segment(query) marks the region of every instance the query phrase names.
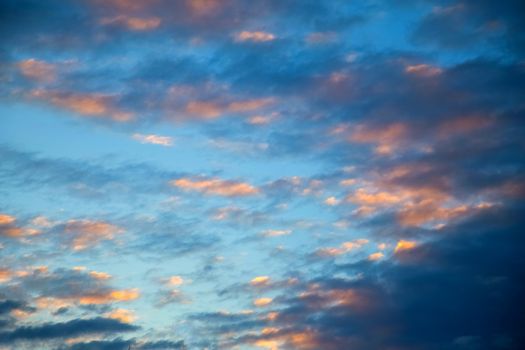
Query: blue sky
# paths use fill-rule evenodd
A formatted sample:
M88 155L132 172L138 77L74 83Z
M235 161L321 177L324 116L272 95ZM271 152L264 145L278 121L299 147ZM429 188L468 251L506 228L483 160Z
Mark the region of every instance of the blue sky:
M349 1L132 0L4 1L0 5L0 349L237 349L241 350L424 349L521 349L525 341L519 325L525 321L519 307L525 288L523 284L524 152L523 131L525 33L521 16L525 9L521 1Z

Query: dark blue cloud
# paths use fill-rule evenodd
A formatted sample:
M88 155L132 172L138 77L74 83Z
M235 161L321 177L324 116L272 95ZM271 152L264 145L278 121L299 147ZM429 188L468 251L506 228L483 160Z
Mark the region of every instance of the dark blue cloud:
M46 340L50 339L71 337L90 334L101 333L116 333L134 331L139 327L124 323L117 320L99 317L91 319L75 319L70 321L58 323L46 323L35 326L19 326L13 330L0 332L0 343L9 344L23 340L29 341L36 340Z

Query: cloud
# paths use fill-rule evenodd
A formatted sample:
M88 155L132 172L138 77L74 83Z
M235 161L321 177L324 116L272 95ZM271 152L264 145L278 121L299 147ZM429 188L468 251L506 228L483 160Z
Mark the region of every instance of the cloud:
M160 340L156 341L143 341L132 339L128 340L124 340L120 338L117 338L112 340L97 340L86 342L76 343L66 348L60 348L60 350L127 350L131 347L132 349L145 350L185 350L187 349L183 341Z
M362 239L357 239L353 241L344 242L338 247L331 247L321 248L316 250L315 254L320 257L331 257L349 253L350 252L357 250L361 248L365 245L369 243L369 239L360 238Z
M247 183L228 180L223 180L215 178L197 178L193 179L189 178L181 178L170 181L170 185L185 190L201 192L208 195L213 195L231 197L239 197L255 195L259 193L259 189Z
M268 237L276 237L281 236L288 235L292 233L292 230L282 230L270 229L262 232L262 235Z
M70 110L83 116L97 118L108 118L114 121L121 122L127 122L133 119L133 113L124 111L115 106L115 96L98 93L87 93L65 92L50 90L44 90L40 89L31 91L30 96L32 98L45 101L57 106Z
M425 64L418 64L416 65L409 65L405 68L405 72L418 76L425 77L432 77L438 75L442 73L442 69Z
M30 341L39 340L44 340L70 337L87 334L108 333L116 333L134 331L139 329L139 327L124 323L117 320L99 317L91 319L74 319L66 322L56 323L45 323L35 326L20 326L10 331L0 331L0 343L6 344L10 344L20 340L26 340Z
M413 249L417 246L417 242L412 241L400 240L396 245L394 251L395 253L402 252L408 250Z
M167 147L169 147L173 145L173 140L171 137L163 136L152 134L142 134L136 133L132 135L133 139L134 139L142 143L146 143L160 145Z
M75 268L71 269L59 269L52 271L45 267L37 267L11 273L10 289L3 291L9 295L25 295L29 289L35 296L35 302L39 309L45 309L56 310L69 307L73 305L103 305L115 303L128 302L135 300L140 297L140 291L136 288L131 288L123 289L115 288L110 285L111 280L107 278L100 278L100 273L94 274L86 269Z
M268 276L259 276L255 277L250 281L250 285L255 286L255 287L267 285L270 281L270 277Z
M244 42L242 41L263 42L271 41L276 39L275 35L271 33L260 31L256 31L252 32L248 31L241 31L235 35L235 41Z
M373 261L377 261L383 259L385 255L383 253L379 252L374 252L376 253L373 253L368 256L368 260Z
M184 283L184 279L180 276L171 276L168 281L170 285L177 286L182 285Z
M234 343L267 344L281 340L283 348L288 341L284 334L308 331L313 337L308 344L316 344L313 348L334 349L356 347L365 349L394 348L416 348L447 347L459 350L466 334L475 338L481 348L489 348L495 344L501 344L501 348L518 349L524 341L518 325L524 317L513 306L519 299L524 286L520 282L520 271L525 262L517 247L500 250L507 240L515 241L520 235L520 223L507 220L522 211L517 208L509 208L503 211L497 209L447 228L434 241L417 245L405 250L399 261L382 260L341 266L332 265L333 270L327 275L326 270L309 282L299 285L302 290L289 290L278 298L281 304L278 317L271 322L273 329L257 336L249 335L238 337ZM367 335L380 330L385 331L372 342ZM339 279L332 276L336 272L343 275ZM414 289L414 285L424 286L424 290ZM354 273L361 273L361 277L355 278Z
M50 82L56 79L56 74L57 74L55 65L42 61L34 59L27 59L19 62L18 66L22 74L28 78L40 81L46 82Z
M119 308L112 311L106 314L105 316L109 318L118 320L123 323L133 323L136 319L137 318L133 312L129 310Z
M186 104L185 111L190 115L205 119L216 119L227 113L236 114L249 112L257 110L269 105L275 101L271 98L258 99L240 100L231 102L215 101L216 100L208 101L190 101Z
M107 304L115 302L122 302L131 301L139 298L140 294L138 289L129 289L125 290L113 290L106 292L100 292L91 294L87 293L83 295L78 296L77 301L81 304L89 304L93 305L102 304Z
M30 227L23 227L16 225L16 217L6 214L0 213L0 237L2 236L12 238L22 238L26 237L40 234L40 230Z
M377 154L384 155L392 154L403 142L407 138L408 129L406 125L402 123L396 123L384 126L378 126L358 125L351 134L349 139L351 142L366 143L371 143L376 144L375 151Z
M64 231L67 235L69 240L71 241L71 245L74 250L83 250L98 245L101 241L108 240L113 240L115 235L124 232L122 228L107 222L83 219L81 220L69 220L64 227Z
M147 31L155 29L160 26L162 21L161 18L155 17L134 17L122 15L118 15L120 16L106 18L102 18L100 22L101 24L106 25L116 24L124 26L131 30L136 31Z
M265 307L269 305L273 302L273 300L272 298L264 297L263 298L259 298L254 300L253 303L255 306L260 307Z
M12 223L16 220L16 218L10 215L4 214L0 214L0 225L5 226L3 225L8 225Z

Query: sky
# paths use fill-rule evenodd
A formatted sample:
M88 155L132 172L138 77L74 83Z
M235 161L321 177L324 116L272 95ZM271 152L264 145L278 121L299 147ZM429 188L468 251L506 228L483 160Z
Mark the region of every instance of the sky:
M259 350L516 350L524 348L525 228L525 2L518 0L396 0L328 1L294 0L0 0L0 349L89 350Z

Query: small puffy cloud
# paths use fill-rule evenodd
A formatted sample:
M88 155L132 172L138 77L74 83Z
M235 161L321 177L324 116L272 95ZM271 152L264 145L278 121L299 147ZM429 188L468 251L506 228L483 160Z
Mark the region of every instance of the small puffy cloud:
M338 247L327 247L316 250L315 254L320 257L332 257L348 253L354 250L359 249L370 242L366 239L360 238L362 239L357 239L353 241L344 242Z
M16 218L10 215L4 214L0 214L0 225L8 225L14 223L16 220Z
M71 220L66 223L63 231L71 237L71 245L74 250L83 250L94 246L100 243L100 241L107 240L112 240L116 234L122 233L124 230L120 227L103 221L87 220Z
M238 197L255 195L259 193L259 189L247 183L228 180L223 180L215 178L210 179L206 178L198 178L194 179L188 178L180 178L175 180L170 181L170 185L184 190L195 191L209 195L213 195L229 197Z
M265 42L274 40L276 38L274 34L268 32L260 31L241 31L235 35L235 41L240 42L250 41L253 42Z
M269 124L277 118L278 114L279 113L272 113L269 115L255 115L248 118L248 123L252 125L261 126Z
M268 284L270 280L270 277L268 276L257 276L250 281L250 285L255 286L264 286Z
M35 226L44 227L49 227L53 226L53 224L47 217L43 216L38 216L34 218L31 220L31 224Z
M262 297L264 298L259 298L254 300L253 304L258 307L263 307L267 306L273 302L273 299L268 297Z
M339 184L342 186L351 186L357 183L357 180L352 178L348 178L350 179L345 179L340 181Z
M288 235L292 233L292 230L280 230L270 229L262 232L262 235L268 237L274 237Z
M171 276L168 281L169 284L173 286L179 286L183 284L184 283L184 279L180 276L178 276L174 275L176 276Z
M109 318L119 320L120 322L127 323L132 323L136 320L136 316L132 311L125 309L118 308L106 314L105 316Z
M92 271L88 273L94 278L100 280L107 280L111 278L112 276L109 274L104 272Z
M163 136L152 134L144 134L136 133L132 135L133 139L134 139L142 143L154 144L169 147L173 145L173 140L171 137Z
M335 205L339 204L339 200L336 197L332 196L325 199L324 203L329 206L337 206Z
M384 258L384 254L380 252L377 252L373 253L368 256L368 260L372 261L376 261L380 260Z
M50 82L56 79L56 69L55 65L48 63L44 61L33 59L26 59L18 63L18 67L20 71L25 77L39 81L46 82Z
M413 249L417 246L417 242L414 241L400 240L396 245L394 252L397 253Z

